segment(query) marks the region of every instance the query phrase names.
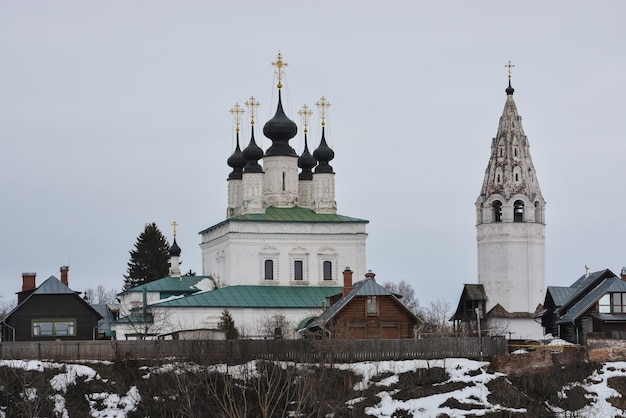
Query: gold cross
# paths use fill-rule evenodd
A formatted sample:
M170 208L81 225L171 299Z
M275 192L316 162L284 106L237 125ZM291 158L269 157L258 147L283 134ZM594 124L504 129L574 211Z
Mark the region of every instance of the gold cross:
M275 62L270 63L277 68L275 72L277 76L278 80L278 84L277 85L278 89L281 89L283 85L282 86L283 71L284 71L283 67L286 67L288 64L282 61L282 55L279 50L277 57L277 61Z
M320 115L322 122L322 126L325 126L325 120L328 106L330 108L330 104L324 96L323 95L317 103L316 101L316 106L318 107L320 114Z
M515 67L515 65L511 64L511 62L509 59L508 64L504 65L506 66L504 67L508 69L508 77L510 81L512 75L511 73L511 69Z
M260 104L252 95L249 100L244 103L247 108L248 106L248 110L250 115L251 121L251 125L254 126L254 120L256 113L256 108L260 106Z
M173 234L175 240L176 237L176 228L179 224L175 221L172 222L174 223L170 224L173 226Z
M234 107L230 109L231 110L229 112L233 115L236 126L236 132L239 132L240 128L239 127L241 121L241 117L245 112L242 108L237 102Z
M304 134L308 133L308 126L310 118L310 116L314 113L308 108L307 104L303 105L302 109L297 112L301 116L303 125L304 125Z

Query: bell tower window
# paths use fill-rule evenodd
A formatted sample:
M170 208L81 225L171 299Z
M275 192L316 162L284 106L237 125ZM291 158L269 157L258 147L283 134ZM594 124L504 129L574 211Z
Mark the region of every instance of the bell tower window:
M514 204L514 222L523 222L524 220L524 204L521 200L517 200Z
M493 202L493 206L494 220L496 222L502 222L502 203L497 200Z

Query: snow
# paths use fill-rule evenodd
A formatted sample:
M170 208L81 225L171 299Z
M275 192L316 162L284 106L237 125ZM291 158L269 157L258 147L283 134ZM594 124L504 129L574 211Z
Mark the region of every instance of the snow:
M200 291L196 293L200 293L209 291L214 290L215 286L215 284L211 279L205 278L198 282L193 286L199 290Z
M449 358L436 360L417 360L364 362L333 365L337 368L351 371L361 378L352 388L358 392L375 386L379 400L375 405L366 407L364 411L369 417L388 418L395 416L397 410L405 410L415 417L433 417L444 413L451 417L460 417L469 415L482 416L495 413L508 414L517 412L524 413L523 409L506 408L489 402L487 383L505 375L487 371L490 363L460 358ZM54 392L55 417L69 417L64 396L69 386L76 384L77 380L103 380L95 370L85 364L61 363L41 361L0 360L0 367L10 367L30 371L59 370L49 381ZM619 393L607 385L608 379L615 376L626 377L626 362L610 362L583 381L575 384L584 387L592 403L576 413L580 416L623 416L623 411L612 406L607 400L612 397L620 397ZM389 389L398 382L401 374L427 368L444 368L449 378L443 383L462 382L467 385L457 390L407 400L395 398L397 391ZM142 396L134 385L124 394L104 392L84 394L90 406L90 416L97 418L126 418L130 412L135 411ZM239 378L254 376L257 372L256 361L237 365L216 365L207 367L207 371L218 371ZM145 369L151 374L192 370L197 371L201 368L193 362L166 363L159 367ZM442 405L451 397L465 406L462 410ZM365 398L357 397L345 403L358 411ZM568 416L571 412L552 407L558 417ZM6 405L0 405L0 418L6 417ZM29 398L38 394L25 390L23 395ZM295 363L276 362L284 368ZM382 373L385 377L379 381L374 378ZM294 364L298 367L309 367L309 364Z

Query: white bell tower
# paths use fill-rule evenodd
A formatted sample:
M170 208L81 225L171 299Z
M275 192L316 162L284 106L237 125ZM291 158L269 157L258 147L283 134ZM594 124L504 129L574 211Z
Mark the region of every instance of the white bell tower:
M511 66L509 61L509 84L503 113L500 119L497 134L491 145L491 154L480 194L476 202L477 228L478 283L483 285L488 298L486 307L487 313L498 304L510 314L533 313L544 300L546 287L545 272L545 204L532 162L528 140L522 128L522 119L519 115L513 97L514 90L511 86Z

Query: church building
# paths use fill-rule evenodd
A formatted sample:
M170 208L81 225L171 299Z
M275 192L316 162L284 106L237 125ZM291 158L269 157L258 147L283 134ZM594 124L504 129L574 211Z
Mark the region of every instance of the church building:
M496 135L491 144L491 153L480 194L476 202L476 216L478 271L478 284L466 284L456 311L452 319L458 325L462 324L476 330L478 321L483 321L482 329L515 339L536 339L543 335L541 324L534 319L534 315L544 301L546 288L545 271L545 205L531 157L528 139L524 132L514 99L509 72L509 84L506 90L506 101Z
M272 142L265 151L256 143L256 111L260 104L253 96L245 102L250 125L250 137L243 148L240 142L240 126L246 111L237 104L231 110L235 123L235 150L226 162L232 170L227 177L228 199L225 219L200 232L203 276L181 276L179 265L180 249L175 242L170 252L170 276L129 290L120 295L123 317L116 324L117 338L182 338L183 333L196 335L203 330L215 330L225 309L229 311L242 336L250 338L272 338L276 332L283 338L295 338L299 329L328 306L328 298L341 293L343 288L343 272L348 266L361 278L366 275L366 226L369 221L338 214L335 196L335 173L331 163L335 154L326 141L326 118L330 104L323 96L317 103L321 128L321 137L312 153L309 149L308 128L312 112L306 105L298 112L302 119L304 146L299 155L289 143L298 133L297 125L284 112L282 98L285 64L280 53L274 63L278 94L275 115L263 126L263 135ZM284 319L279 326L272 325L275 319Z
M282 101L283 78L286 65L279 52L275 65L277 78L278 100L275 115L263 126L263 134L273 142L265 152L256 144L255 119L258 102L252 97L246 102L251 128L251 136L245 148L240 148L239 127L244 110L237 104L232 110L236 127L236 144L234 152L227 161L232 170L228 177L228 206L225 220L200 232L201 241L203 274L213 277L218 287L237 285L319 286L340 286L342 272L347 265L361 278L366 274L366 220L338 215L335 195L335 173L330 163L335 154L325 139L325 125L329 103L323 96L317 103L321 125L321 140L311 155L308 145L308 126L312 112L306 105L299 111L304 129L304 148L299 156L289 142L298 133L297 125L284 113Z

